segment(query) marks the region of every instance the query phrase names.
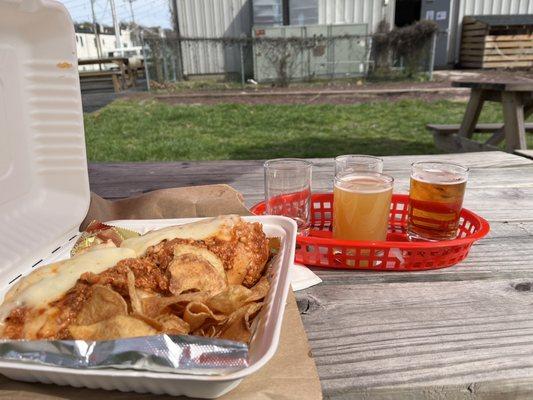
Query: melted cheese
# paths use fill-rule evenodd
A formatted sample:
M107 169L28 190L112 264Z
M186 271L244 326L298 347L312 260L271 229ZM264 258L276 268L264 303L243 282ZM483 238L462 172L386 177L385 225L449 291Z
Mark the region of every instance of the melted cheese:
M45 273L41 274L40 279L25 287L18 293L0 307L0 321L4 320L14 308L25 306L38 308L46 306L49 303L59 298L74 286L81 275L87 272L98 274L112 267L123 259L135 257L135 251L125 248L103 248L81 254L70 259L46 266L44 268Z
M122 242L121 248L128 248L134 250L137 257L142 256L149 247L156 245L165 240L182 239L203 240L221 234L225 227L231 227L237 223L240 218L234 214L229 216L224 216L182 225L172 226L147 233L138 237L128 239Z

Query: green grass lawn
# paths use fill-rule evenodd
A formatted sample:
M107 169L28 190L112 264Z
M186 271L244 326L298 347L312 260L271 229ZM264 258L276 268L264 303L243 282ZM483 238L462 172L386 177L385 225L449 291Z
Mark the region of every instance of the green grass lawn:
M154 101L116 101L97 112L85 115L85 128L89 161L160 161L183 160L247 159L263 159L279 157L332 157L340 154L357 153L377 155L424 154L437 153L432 137L425 129L426 123L460 123L466 104L452 101L427 102L416 100L406 100L397 102L379 102L350 105L246 105L225 104L209 106L201 105L183 105L171 106ZM490 104L481 115L480 122L501 122L501 113L497 104Z

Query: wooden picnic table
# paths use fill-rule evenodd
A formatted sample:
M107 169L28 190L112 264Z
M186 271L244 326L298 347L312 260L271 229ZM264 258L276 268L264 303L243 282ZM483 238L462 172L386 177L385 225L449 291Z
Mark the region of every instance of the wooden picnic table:
M318 369L325 399L476 399L533 398L533 160L502 152L384 157L385 171L395 177L395 191L402 194L408 191L410 163L419 160L436 159L459 162L472 168L464 205L488 219L491 224L491 234L473 247L467 260L452 268L421 272L372 272L313 269L325 281L319 285L297 293L299 307ZM214 161L207 162L133 163L90 164L90 183L93 191L108 198L121 198L160 188L217 183L228 183L244 194L248 206L263 198L263 170L261 161ZM333 159L315 159L314 163L313 191L330 191L332 186ZM298 398L298 393L287 393L287 398Z
M453 133L439 125L429 125L428 128L434 132L436 145L446 150L463 151L498 150L497 146L505 140L506 150L510 152L517 149L527 149L526 136L526 130L531 130L533 126L526 126L525 121L529 115L533 114L533 80L529 79L498 79L492 78L488 80L463 80L452 82L452 86L471 89L470 98L462 122ZM485 101L501 102L503 111L503 126L495 127L490 124L483 124L492 128L485 129L477 123ZM493 134L483 143L476 142L472 140L473 133L480 131L485 131Z
M135 86L136 82L136 73L130 66L129 59L126 57L102 57L104 58L84 59L78 59L78 65L98 65L101 70L102 65L109 64L116 64L120 72L120 77L123 90L130 86Z

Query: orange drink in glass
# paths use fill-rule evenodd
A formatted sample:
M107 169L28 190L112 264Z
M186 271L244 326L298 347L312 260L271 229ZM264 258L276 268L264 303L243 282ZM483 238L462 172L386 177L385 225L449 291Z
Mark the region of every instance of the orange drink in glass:
M441 162L419 162L413 164L411 173L407 227L408 235L411 240L425 240L430 241L451 240L457 237L458 229L468 174L468 168L457 164Z
M333 237L339 239L361 241L386 241L394 178L383 174L371 172L354 172L356 173L340 174L335 177L333 209Z

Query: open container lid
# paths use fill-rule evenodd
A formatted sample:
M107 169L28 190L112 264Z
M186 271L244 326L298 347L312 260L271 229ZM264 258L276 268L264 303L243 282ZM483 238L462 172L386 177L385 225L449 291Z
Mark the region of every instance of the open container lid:
M13 267L23 265L30 267L63 243L68 236L73 234L86 214L90 201L80 89L73 22L64 6L53 0L0 0L0 288L4 288L13 277L7 272Z

